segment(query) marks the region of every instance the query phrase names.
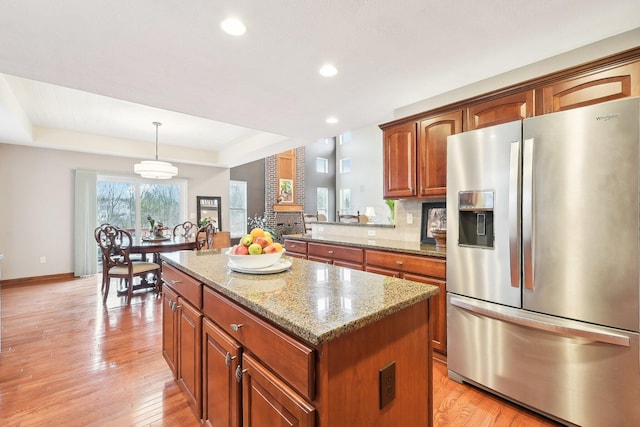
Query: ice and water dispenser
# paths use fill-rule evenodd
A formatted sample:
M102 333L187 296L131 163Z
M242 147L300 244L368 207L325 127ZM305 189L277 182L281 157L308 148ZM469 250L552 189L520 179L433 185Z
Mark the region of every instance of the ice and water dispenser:
M463 191L458 193L459 235L458 245L485 248L493 248L494 244L494 191Z

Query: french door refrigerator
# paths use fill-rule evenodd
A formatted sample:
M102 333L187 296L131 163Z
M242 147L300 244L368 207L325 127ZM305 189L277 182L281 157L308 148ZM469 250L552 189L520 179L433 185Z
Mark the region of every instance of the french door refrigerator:
M590 426L640 426L639 282L640 178L640 98L629 98L512 122L450 136L447 145L447 278L448 366L450 378L475 384L567 424Z

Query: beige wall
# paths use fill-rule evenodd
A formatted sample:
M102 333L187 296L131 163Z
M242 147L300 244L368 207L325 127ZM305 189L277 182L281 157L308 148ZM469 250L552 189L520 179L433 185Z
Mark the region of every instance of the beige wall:
M0 143L0 252L5 254L2 264L2 280L69 273L73 271L73 244L74 170L80 169L129 174L133 176L134 159L13 145ZM176 164L179 168L179 178L188 179L188 216L195 219L196 195L221 196L223 209L222 227L228 231L228 193L229 169L190 165ZM40 256L45 256L47 261L44 265L40 263Z

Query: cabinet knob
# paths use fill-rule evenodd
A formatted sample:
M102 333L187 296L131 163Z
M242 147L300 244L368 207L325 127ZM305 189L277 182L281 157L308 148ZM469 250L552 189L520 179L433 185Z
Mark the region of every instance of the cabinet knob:
M400 266L403 265L403 261L399 260L398 260L394 262L396 263L396 264Z
M227 351L225 358L225 363L227 367L229 367L231 366L231 362L237 357L235 356L230 356L232 355L228 352Z
M245 325L241 324L238 324L232 323L231 325L230 323L230 327L233 331L237 331L243 326Z
M243 380L242 379L243 374L247 372L249 370L245 369L242 369L241 365L238 365L235 372L236 381L239 383Z
M332 254L335 252L332 250L328 250L328 254Z

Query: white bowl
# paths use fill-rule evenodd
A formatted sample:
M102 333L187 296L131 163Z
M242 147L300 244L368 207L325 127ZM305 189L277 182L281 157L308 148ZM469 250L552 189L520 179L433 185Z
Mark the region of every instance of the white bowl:
M225 252L229 260L236 265L243 268L256 269L268 267L278 262L286 250L281 251L272 253L255 255L236 255L229 253L229 250Z

